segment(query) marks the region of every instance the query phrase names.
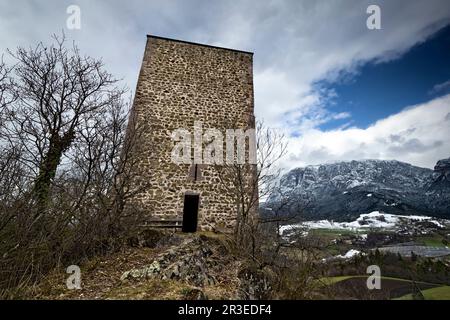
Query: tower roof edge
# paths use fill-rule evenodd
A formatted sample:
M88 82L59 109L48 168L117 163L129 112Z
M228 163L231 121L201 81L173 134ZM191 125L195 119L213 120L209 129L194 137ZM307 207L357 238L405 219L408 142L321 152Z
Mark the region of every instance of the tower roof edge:
M183 43L187 44L200 46L218 49L232 51L251 55L255 54L253 52L235 49L217 46L200 43L170 38L159 36L147 34L147 38L152 38L156 39L169 41Z

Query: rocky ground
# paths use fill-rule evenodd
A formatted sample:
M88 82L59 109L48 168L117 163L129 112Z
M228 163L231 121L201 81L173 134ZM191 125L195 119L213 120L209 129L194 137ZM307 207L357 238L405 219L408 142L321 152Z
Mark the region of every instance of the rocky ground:
M62 267L46 277L37 285L26 290L25 297L35 299L237 299L265 298L270 290L270 286L265 276L246 266L245 262L233 254L226 236L209 233L185 234L147 230L134 239L130 240L131 245L116 253L91 259L80 265L81 273L81 290L68 290L65 282L69 276Z

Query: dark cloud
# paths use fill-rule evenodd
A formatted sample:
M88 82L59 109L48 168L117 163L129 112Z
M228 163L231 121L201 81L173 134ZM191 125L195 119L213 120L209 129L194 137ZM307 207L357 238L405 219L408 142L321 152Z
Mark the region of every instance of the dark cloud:
M409 139L402 143L397 145L392 145L387 149L395 154L398 153L398 154L403 153L422 153L441 147L444 143L444 142L440 140L433 141L433 142L428 144L424 144L423 142L416 138L412 139Z
M447 81L439 84L437 84L431 89L429 93L431 94L435 94L444 93L450 90L450 80Z

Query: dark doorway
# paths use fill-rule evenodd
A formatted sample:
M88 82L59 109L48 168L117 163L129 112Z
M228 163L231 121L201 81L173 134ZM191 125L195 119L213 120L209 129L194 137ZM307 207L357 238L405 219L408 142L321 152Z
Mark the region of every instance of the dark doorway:
M199 207L199 195L191 194L185 194L184 198L183 219L182 232L196 232L197 230L198 211Z

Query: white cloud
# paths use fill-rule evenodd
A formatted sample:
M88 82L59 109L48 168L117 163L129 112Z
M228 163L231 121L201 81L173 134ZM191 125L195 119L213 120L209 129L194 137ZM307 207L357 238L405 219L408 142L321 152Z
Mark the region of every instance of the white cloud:
M450 7L447 0L415 0L377 1L382 13L382 30L368 30L366 26L366 9L374 1L368 0L359 1L261 0L234 1L180 0L168 1L114 0L101 2L88 0L39 2L23 0L19 2L0 2L0 52L21 45L29 45L41 40L47 42L51 33L58 33L65 28L67 16L66 7L74 3L80 6L82 29L78 31L65 30L69 40L75 39L83 53L103 58L108 69L134 90L145 44L147 33L192 41L224 46L255 52L254 61L256 114L272 126L287 128L293 133L309 136L320 133L316 127L334 119L350 118L348 113L333 114L327 108L333 97L334 92L318 87L315 83L320 80L336 80L349 75L357 74L359 66L370 61L381 62L395 59L415 45L424 41L450 21ZM318 150L304 161L316 162L320 159L329 160L319 156L329 150ZM412 155L404 160L419 164L425 162ZM386 156L379 152L378 157Z
M374 159L393 159L412 163L419 166L432 168L438 159L450 157L450 103L450 95L432 100L424 104L409 107L400 112L382 120L378 121L366 129L353 127L349 128L326 131L315 129L311 130L300 137L289 139L289 152L286 163L287 168L312 164L317 164L345 160Z

